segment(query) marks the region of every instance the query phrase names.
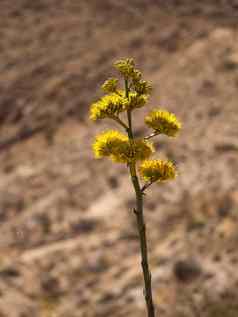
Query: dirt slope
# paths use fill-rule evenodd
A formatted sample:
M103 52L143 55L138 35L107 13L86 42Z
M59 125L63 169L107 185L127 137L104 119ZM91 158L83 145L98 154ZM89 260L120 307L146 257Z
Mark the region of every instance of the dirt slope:
M237 315L238 297L237 253L238 169L238 108L237 103L238 53L236 21L237 15L236 2L202 1L195 5L192 1L148 1L132 1L129 6L125 1L92 1L84 2L43 0L36 2L22 0L11 6L7 0L0 3L1 13L0 132L0 217L1 221L0 294L0 316L20 317L37 316L47 317L110 316L144 316L144 305L137 236L133 213L129 211L133 204L133 195L126 169L122 166L116 167L105 161L94 161L91 151L91 143L95 134L110 124L94 125L87 120L88 104L99 95L99 84L112 73L111 62L119 57L132 55L154 84L151 106L158 103L175 112L183 121L183 131L177 140L160 139L157 144L161 156L168 156L177 162L180 174L175 182L152 188L146 199L146 210L156 307L161 316L223 316L223 308L230 317ZM147 109L137 111L135 123L137 132L141 134L146 132L141 123Z
M41 0L33 3L27 0L20 0L11 5L8 1L1 1L1 9L0 13L1 21L1 60L0 91L1 95L0 120L11 124L6 131L4 124L1 128L1 137L0 148L4 147L4 143L11 144L17 142L19 138L26 138L34 131L45 130L49 135L68 114L81 119L86 112L88 103L97 95L98 80L103 81L104 77L111 71L111 63L117 58L124 56L133 56L142 67L150 73L158 70L172 55L188 46L197 38L205 36L212 29L218 25L227 25L234 27L237 20L237 11L233 2L227 0L225 5L216 1L200 1L197 5L190 1L152 1L131 1L129 6L125 1L118 2L113 0L80 2L68 1Z

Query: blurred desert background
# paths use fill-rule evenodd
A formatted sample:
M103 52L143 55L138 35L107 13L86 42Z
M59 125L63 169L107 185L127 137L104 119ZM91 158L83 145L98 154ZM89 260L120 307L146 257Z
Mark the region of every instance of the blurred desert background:
M138 67L143 71L145 79L152 81L154 87L151 101L146 109L136 110L134 121L138 135L148 134L143 124L143 117L152 107L160 105L175 113L183 123L183 130L176 139L158 138L156 143L160 157L168 157L177 163L179 175L175 181L152 187L146 196L145 209L154 295L158 317L238 317L238 45L238 0L130 0L77 0L0 0L0 311L0 317L144 317L145 309L137 231L134 216L131 210L134 205L134 194L125 165L114 165L106 160L94 160L91 149L91 144L96 133L113 125L107 121L97 124L90 122L88 116L89 105L101 95L100 86L107 77L115 75L111 64L118 58L133 57Z

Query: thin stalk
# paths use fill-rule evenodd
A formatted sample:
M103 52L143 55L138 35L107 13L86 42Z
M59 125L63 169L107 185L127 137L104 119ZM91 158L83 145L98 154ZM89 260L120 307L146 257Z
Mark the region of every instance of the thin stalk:
M111 118L117 122L124 128L125 128L126 131L128 131L128 127L120 118L116 116L112 116Z
M137 175L135 162L131 162L129 166L131 178L134 189L136 196L136 209L133 210L136 216L137 222L137 226L139 235L141 256L141 264L143 273L145 290L144 293L147 309L147 317L155 317L155 313L153 301L151 282L151 275L149 267L148 259L148 255L146 235L146 228L144 220L143 207L143 192L141 189L138 177ZM128 138L133 145L134 139L132 128L131 113L130 111L127 112L128 118ZM129 93L128 82L126 79L125 81L126 96L128 97Z
M145 290L144 294L146 302L147 308L147 317L155 317L155 314L153 300L151 282L151 275L149 267L148 259L148 255L146 235L146 228L144 220L143 209L143 194L140 188L139 182L135 170L135 166L131 165L130 168L131 177L134 188L136 195L136 208L134 211L137 220L137 224L140 242L141 257L142 259L141 263L143 272Z
M154 182L149 182L145 184L141 189L142 193L144 193L146 189L152 185L153 183Z
M148 140L153 137L159 134L159 132L153 132L153 133L145 137L144 136L144 140Z
M128 126L128 135L131 142L133 138L132 124L131 111L129 110L127 110ZM128 79L125 79L125 90L126 98L129 98L129 86Z

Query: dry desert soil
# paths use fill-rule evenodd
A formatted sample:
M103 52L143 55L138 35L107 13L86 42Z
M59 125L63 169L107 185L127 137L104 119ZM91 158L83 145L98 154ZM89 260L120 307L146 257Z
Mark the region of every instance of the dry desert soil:
M161 138L155 141L161 157L168 157L176 162L180 174L174 182L152 187L146 196L145 208L154 295L157 317L238 317L238 85L238 1L152 0L90 0L86 1L64 0L0 0L0 317L120 317L145 316L145 310L136 224L133 213L134 197L126 167L120 164L116 166L105 160L94 160L90 146L96 133L112 125L109 121L94 125L88 118L89 105L100 96L100 85L108 77L114 74L112 63L118 58L133 57L146 78L152 81L154 87L151 101L146 109L136 111L134 121L137 135L149 133L143 125L143 116L154 106L160 105L175 113L184 124L178 139Z

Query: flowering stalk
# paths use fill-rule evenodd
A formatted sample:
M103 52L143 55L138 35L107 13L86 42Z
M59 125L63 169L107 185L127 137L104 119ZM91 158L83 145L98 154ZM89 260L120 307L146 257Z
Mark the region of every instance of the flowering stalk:
M147 242L146 237L146 228L144 220L143 207L143 192L140 185L136 170L135 162L131 162L129 166L131 178L134 189L136 196L136 209L133 210L136 216L139 236L140 242L141 257L142 259L141 263L143 271L145 291L145 297L147 308L148 317L155 317L155 312L154 308L152 291L151 282L151 275L148 262ZM128 137L131 141L132 144L134 140L132 128L131 113L132 112L128 111ZM129 91L127 81L125 81L125 86L126 94L128 97Z
M153 301L151 282L151 275L149 267L146 233L146 228L144 220L143 205L143 196L145 191L155 182L161 182L175 178L176 174L175 167L171 161L165 161L157 159L147 159L153 154L154 150L153 144L148 140L158 135L164 134L173 138L182 126L175 115L164 110L158 109L155 110L145 117L145 123L154 131L147 136L141 139L135 138L132 125L132 111L145 105L151 90L151 85L146 81L142 80L142 75L140 71L136 69L132 59L126 59L115 62L115 67L124 78L125 86L124 92L118 89L118 79L114 78L109 78L102 86L103 90L108 93L97 102L92 104L90 111L90 119L97 120L108 118L114 120L125 130L126 135L116 130L109 130L98 135L93 145L93 148L96 158L107 157L114 162L127 164L130 174L136 197L136 206L134 210L136 217L140 243L141 256L142 260L141 262L143 273L145 290L144 291L148 317L155 317L155 311ZM138 170L145 182L143 186L140 185ZM127 115L127 122L126 124L120 116L125 112ZM139 161L142 161L139 166Z

